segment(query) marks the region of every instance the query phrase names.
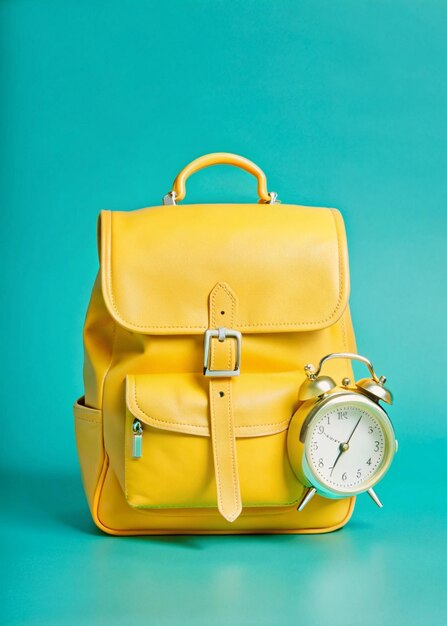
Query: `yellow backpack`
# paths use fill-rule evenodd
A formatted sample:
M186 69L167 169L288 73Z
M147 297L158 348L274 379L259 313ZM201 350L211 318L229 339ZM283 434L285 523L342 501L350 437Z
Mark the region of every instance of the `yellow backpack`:
M98 230L100 269L93 290L84 328L85 363L84 374L85 395L74 406L77 443L84 487L94 521L103 531L116 535L210 533L300 533L325 532L344 526L353 511L354 498L328 500L317 495L301 513L296 510L305 489L290 467L287 451L287 428L298 403L298 391L304 377L303 365L332 352L355 352L355 342L348 304L349 278L346 237L342 217L336 209L279 204L268 190L263 172L253 163L237 155L218 153L196 159L179 174L162 205L131 212L102 211ZM255 204L175 204L184 199L186 177L204 167L224 163L240 167L257 177L259 202ZM328 363L327 371L338 379L353 375L349 361L339 360Z

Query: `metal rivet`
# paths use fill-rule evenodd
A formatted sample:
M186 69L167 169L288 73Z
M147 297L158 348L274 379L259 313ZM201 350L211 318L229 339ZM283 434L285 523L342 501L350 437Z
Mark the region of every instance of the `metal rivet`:
M220 391L219 394L220 397L224 397L225 395L226 394L222 391Z

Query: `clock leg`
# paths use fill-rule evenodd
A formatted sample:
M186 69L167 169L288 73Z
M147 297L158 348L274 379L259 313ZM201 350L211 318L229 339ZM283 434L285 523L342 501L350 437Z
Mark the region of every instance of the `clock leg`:
M302 511L304 508L313 497L316 493L316 489L312 487L308 489L300 503L297 508L298 511Z
M375 492L371 487L367 492L371 498L380 509L381 507L382 509L383 505L379 498Z

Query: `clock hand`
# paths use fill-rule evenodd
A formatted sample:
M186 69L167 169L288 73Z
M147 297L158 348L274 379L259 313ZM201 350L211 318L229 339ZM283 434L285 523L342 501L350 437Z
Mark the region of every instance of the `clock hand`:
M339 450L339 452L331 469L330 477L332 474L339 460L343 453L347 451L349 448L349 444L347 443L340 443Z
M349 442L351 439L361 420L363 416L361 416L357 422L347 441L346 443L349 444Z
M362 418L362 415L357 422L347 441L345 443L341 443L339 447L339 453L336 458L331 470L330 476L332 476L333 470L334 472L335 467L343 453L347 451L349 448L349 443Z
M324 436L325 436L332 441L334 441L334 442L339 444L343 443L339 440L335 438L330 435L328 435L325 431L323 432Z
M340 444L339 449L340 450L331 469L330 477L332 474L338 461L343 453L348 449L344 447L347 445L345 444Z

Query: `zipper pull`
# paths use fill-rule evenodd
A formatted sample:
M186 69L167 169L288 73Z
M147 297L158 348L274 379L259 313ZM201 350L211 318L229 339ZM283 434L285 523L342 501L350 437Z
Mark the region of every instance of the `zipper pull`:
M132 458L142 458L142 439L143 429L141 424L139 420L135 419L132 426L133 437L132 448Z

